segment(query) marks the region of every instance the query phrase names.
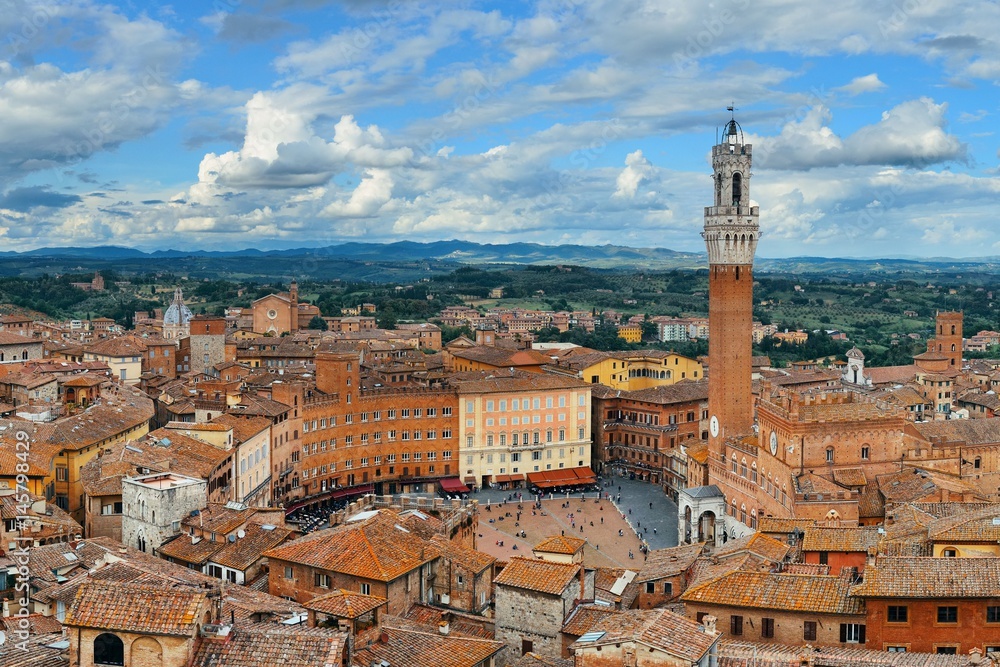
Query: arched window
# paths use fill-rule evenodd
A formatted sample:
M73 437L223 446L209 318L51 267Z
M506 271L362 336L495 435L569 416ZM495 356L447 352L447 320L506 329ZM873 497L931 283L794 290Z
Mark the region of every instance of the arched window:
M733 174L732 181L732 206L741 206L742 186L742 178L739 172Z
M956 344L953 343L951 346L951 350L952 352L956 351Z
M28 358L28 352L25 348L22 352L21 358L24 360L27 360Z
M826 463L834 463L834 448L829 446L826 450Z
M107 665L124 665L124 648L123 641L115 635L110 633L102 633L95 638L93 646L94 652L94 662L98 664Z
M741 461L741 465L740 472L741 477L746 478L747 476L747 469L748 471L747 464L745 458Z
M956 333L956 327L955 325L951 325L951 335L955 335Z

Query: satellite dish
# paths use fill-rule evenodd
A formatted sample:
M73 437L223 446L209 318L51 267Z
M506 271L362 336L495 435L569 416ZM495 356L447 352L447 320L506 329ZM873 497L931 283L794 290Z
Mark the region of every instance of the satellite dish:
M0 646L3 646L6 642L6 636L5 632L1 631L0 632Z
M241 539L245 537L247 535L246 534L245 530L241 529L237 532L237 537Z
M236 536L234 535L230 535L228 536L228 540L231 544L232 543L236 541Z

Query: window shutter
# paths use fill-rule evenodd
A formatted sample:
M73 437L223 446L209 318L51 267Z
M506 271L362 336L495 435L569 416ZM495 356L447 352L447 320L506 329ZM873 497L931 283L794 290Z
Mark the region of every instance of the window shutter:
M866 626L862 623L859 627L859 643L863 645L866 643Z
M847 624L842 623L840 626L840 643L846 643L847 639Z

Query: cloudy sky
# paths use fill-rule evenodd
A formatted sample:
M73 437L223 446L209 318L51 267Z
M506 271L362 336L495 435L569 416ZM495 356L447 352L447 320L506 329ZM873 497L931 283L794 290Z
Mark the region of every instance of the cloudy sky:
M21 250L50 245L123 245L140 248L221 249L318 246L350 241L463 239L486 243L514 242L613 244L701 251L702 208L712 197L708 154L731 103L755 150L751 196L761 209L760 256L1000 256L998 147L1000 3L947 0L550 0L492 3L450 0L221 0L182 3L0 0L0 177L0 248Z

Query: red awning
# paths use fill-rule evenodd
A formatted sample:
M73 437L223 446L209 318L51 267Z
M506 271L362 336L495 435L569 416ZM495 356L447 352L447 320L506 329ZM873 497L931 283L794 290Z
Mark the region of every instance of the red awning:
M438 481L443 491L447 493L468 493L469 489L459 478L455 477L456 478L445 478Z
M497 475L494 480L495 483L506 483L519 482L524 480L524 473L516 473L518 474L502 475Z

